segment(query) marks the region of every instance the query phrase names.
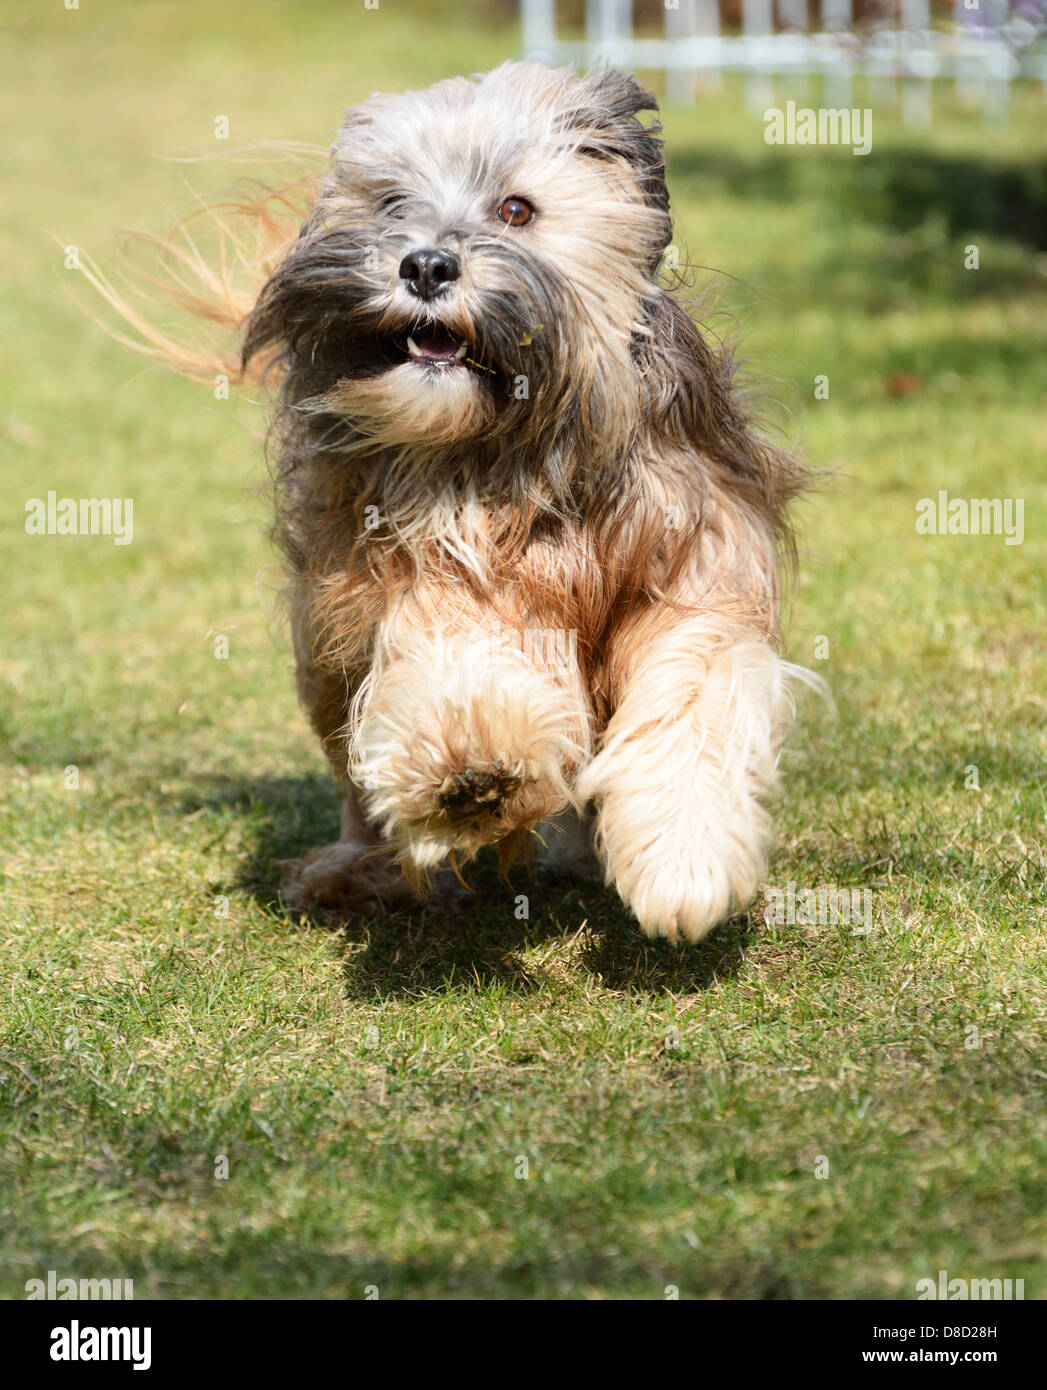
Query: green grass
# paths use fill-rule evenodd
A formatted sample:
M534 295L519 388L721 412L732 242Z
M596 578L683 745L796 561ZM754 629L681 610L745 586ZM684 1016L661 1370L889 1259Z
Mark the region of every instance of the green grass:
M802 512L805 563L790 622L790 652L831 681L837 718L811 703L789 752L771 883L871 888L875 931L737 919L693 951L644 942L612 895L521 874L501 888L488 864L469 871L477 897L454 921L416 916L374 924L288 920L276 903L277 861L334 835L337 801L293 695L288 641L271 614L279 576L266 545L258 405L223 401L139 363L79 314L51 230L111 264L114 226L164 226L188 200L183 169L154 156L210 149L213 116L229 115L234 139L327 139L344 106L368 93L486 66L515 51L516 35L457 5L422 30L396 6L91 3L77 11L13 5L4 34L2 387L4 632L0 710L5 759L0 847L0 1294L15 1298L40 1273L133 1277L138 1297L360 1296L423 1297L680 1297L912 1297L921 1276L1024 1277L1028 1297L1044 1294L1044 1021L1047 420L1041 407L1047 308L1043 96L1019 92L1009 129L988 129L939 91L932 130L914 133L876 106L873 152L769 148L733 83L665 116L679 247L715 275L724 313L827 484ZM135 543L25 535L24 501L57 493L135 498ZM1025 542L916 535L915 503L937 493L1025 499ZM225 169L192 167L196 187L220 187ZM214 659L216 633L230 637L229 660Z

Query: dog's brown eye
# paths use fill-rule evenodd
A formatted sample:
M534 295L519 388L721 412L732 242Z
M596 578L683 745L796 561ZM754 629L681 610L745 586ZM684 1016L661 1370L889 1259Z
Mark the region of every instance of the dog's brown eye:
M531 204L524 199L519 197L511 196L503 201L498 210L498 214L501 220L509 225L516 226L522 226L530 222L534 215L534 209Z

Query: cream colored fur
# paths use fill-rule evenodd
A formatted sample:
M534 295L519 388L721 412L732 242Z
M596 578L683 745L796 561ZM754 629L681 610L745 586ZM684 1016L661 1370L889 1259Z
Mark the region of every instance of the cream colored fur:
M376 96L347 112L325 173L236 208L235 277L201 265L191 236L165 242L179 301L213 324L242 332L242 370L280 386L273 433L277 540L288 562L299 693L346 795L341 840L288 866L284 895L291 906L378 912L415 902L439 867L494 844L505 862L538 832L550 860L582 871L593 863L591 821L603 871L648 934L691 943L753 898L766 868L780 749L793 715L790 685L808 678L778 655L780 574L795 553L787 510L807 473L752 426L728 351L699 328L660 263L673 234L659 128L640 119L656 102L627 74L507 62L492 72L394 96ZM198 377L229 367L156 331L95 277L151 353ZM404 269L426 247L457 269L428 297ZM258 285L246 296L244 215L259 221ZM278 255L277 227L304 199L303 217ZM500 216L506 200L525 200L533 215L517 226ZM443 361L424 360L413 334L451 346Z

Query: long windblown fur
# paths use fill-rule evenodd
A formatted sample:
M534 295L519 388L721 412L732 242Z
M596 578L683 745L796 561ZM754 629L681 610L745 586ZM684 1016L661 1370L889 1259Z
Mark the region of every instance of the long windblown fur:
M657 104L630 76L509 63L479 78L446 80L425 92L375 98L348 112L325 176L270 192L224 217L234 255L213 267L187 234L166 245L178 302L240 340L239 375L265 377L279 394L273 425L277 540L287 560L300 694L347 793L341 840L292 869L289 901L375 909L405 900L401 869L414 889L445 859L493 842L510 854L538 822L594 801L593 848L646 931L694 940L757 891L765 861L778 752L791 718L790 667L777 655L780 574L795 555L787 508L806 482L804 470L752 428L726 350L710 343L659 275L672 230L659 128L639 119ZM199 379L232 370L226 352L181 348L91 272L152 354ZM420 246L447 253L459 273L438 295L422 299L405 267ZM420 357L411 335L460 344L459 360ZM534 206L530 224L510 227L497 210L511 196ZM395 875L374 854L384 846L396 861ZM287 215L301 212L297 235L287 237Z

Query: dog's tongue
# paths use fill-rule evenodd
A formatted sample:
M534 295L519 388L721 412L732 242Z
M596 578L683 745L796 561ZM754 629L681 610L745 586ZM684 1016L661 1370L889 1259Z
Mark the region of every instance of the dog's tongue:
M458 340L447 330L438 324L417 329L411 335L420 355L425 357L440 358L454 356L459 346Z

